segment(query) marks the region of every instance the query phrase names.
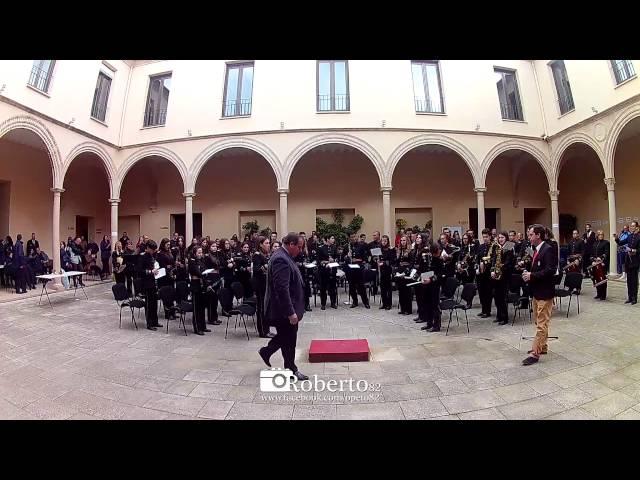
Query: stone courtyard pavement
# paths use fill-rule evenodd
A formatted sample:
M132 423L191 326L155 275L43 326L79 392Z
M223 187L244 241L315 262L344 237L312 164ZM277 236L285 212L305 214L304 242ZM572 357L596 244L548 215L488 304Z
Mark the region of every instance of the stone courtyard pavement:
M118 311L108 283L87 288L89 299L74 299L72 291L52 294L53 307L37 305L37 297L0 304L0 419L475 419L640 419L640 308L623 305L625 284L610 282L608 302L593 301L593 288L585 281L579 316L573 306L569 318L565 318L566 300L561 314L554 310L550 334L561 338L549 341L549 353L536 365L523 368L520 364L532 342L519 337L533 335L535 329L528 319L504 326L477 318L477 306L469 313L471 334L467 334L463 314L459 327L454 319L449 336L444 335L448 315L443 316L443 332L427 334L408 316L382 310L349 309L341 303L347 298L342 290L340 309L306 313L300 329L297 360L300 371L324 380L365 380L381 387L368 395L336 394L293 398L260 392L259 372L264 366L256 352L266 342L256 336L251 322L249 342L242 327L234 332L232 319L228 340L224 340L224 324L205 336L183 335L173 320L168 330L146 331L142 317L137 332L124 312L122 329L118 329ZM307 358L310 339L367 338L373 355L369 363L308 364ZM279 352L272 359L273 366L283 366Z

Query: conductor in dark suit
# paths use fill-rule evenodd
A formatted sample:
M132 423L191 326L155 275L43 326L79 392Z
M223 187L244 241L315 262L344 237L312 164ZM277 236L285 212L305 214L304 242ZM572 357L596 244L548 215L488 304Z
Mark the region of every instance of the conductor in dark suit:
M552 311L553 301L555 294L555 284L554 280L558 267L558 255L554 247L545 241L546 237L546 229L542 225L536 224L528 228L528 237L535 251L532 262L531 272L525 271L522 275L524 282L528 283L531 296L533 296L533 310L536 322L536 334L534 338L532 349L527 353L531 355L522 361L524 366L531 365L538 362L540 354L547 354L547 343L549 323Z
M299 255L303 245L303 238L294 233L290 233L282 239L282 247L273 253L268 264L266 288L264 304L265 320L275 326L277 333L266 346L259 350L259 354L268 367L272 367L268 359L280 348L284 359L284 367L291 370L300 382L309 378L300 372L295 364L295 350L297 339L298 323L303 318L305 307L304 283L298 267L293 259Z

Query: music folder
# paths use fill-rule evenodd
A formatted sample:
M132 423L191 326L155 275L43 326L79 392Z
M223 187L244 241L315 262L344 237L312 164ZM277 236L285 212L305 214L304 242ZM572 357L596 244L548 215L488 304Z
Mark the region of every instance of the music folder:
M304 264L304 267L309 269L311 268L315 268L317 264L316 263L315 261L311 263Z
M381 256L382 254L381 248L372 248L370 251L372 256Z
M202 272L202 275L207 275L215 272L215 269L207 269Z
M156 274L154 276L156 280L165 276L166 276L166 269L164 268L160 268Z
M348 267L352 269L358 269L360 268L358 264L348 264Z
M335 268L339 266L339 263L337 262L331 262L333 263L329 263L328 262L327 267L331 268Z

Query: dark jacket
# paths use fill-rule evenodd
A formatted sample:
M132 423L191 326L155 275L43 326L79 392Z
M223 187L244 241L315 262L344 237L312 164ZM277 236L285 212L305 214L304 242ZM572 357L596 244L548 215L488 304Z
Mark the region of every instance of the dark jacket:
M538 300L548 300L554 298L555 294L555 278L558 267L558 255L554 248L545 241L540 248L539 252L536 257L534 251L535 260L532 264L531 275L529 285L531 295Z
M621 241L619 238L614 239L618 245L627 245L631 249L636 251L635 255L629 252L625 254L625 263L624 263L627 268L638 268L640 265L640 252L637 251L640 250L640 234L636 233L637 234L631 234L625 239Z
M267 277L267 284L265 298L265 315L272 325L276 325L288 322L288 317L295 313L300 321L303 317L305 305L303 280L299 270L285 248L279 248L271 257L268 268Z
M108 260L111 256L112 249L111 244L110 242L105 242L107 241L102 240L100 245L101 257L102 261Z
M36 240L29 239L27 242L26 246L27 252L26 250L25 254L27 257L31 256L31 252L36 250L36 248L40 248L39 242L36 238Z
M16 241L13 247L13 262L16 267L21 267L26 266L26 260L22 241Z

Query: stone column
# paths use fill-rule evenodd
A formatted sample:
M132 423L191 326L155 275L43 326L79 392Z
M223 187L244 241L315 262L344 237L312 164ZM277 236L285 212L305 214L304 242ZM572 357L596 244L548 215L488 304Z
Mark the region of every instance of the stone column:
M118 230L118 206L121 200L117 198L110 198L109 202L111 206L111 242L112 250L115 251L115 244L119 241ZM123 245L123 249L127 246Z
M279 236L278 240L288 234L288 202L287 204L288 196L288 189L278 189L280 197L280 217Z
M392 235L392 226L391 197L391 193L392 189L389 187L384 187L380 190L382 191L383 211L383 234L388 236L392 246L395 239L395 235L396 234Z
M555 190L556 191L549 191L551 202L552 228L555 239L560 244L559 219L559 210L558 203L559 191Z
M185 245L187 246L191 245L191 242L193 238L193 197L195 197L195 193L183 193L185 200Z
M609 220L609 236L604 238L610 240L610 253L609 270L611 275L617 275L617 244L613 238L613 234L617 232L617 217L615 195L615 178L605 178L604 181L607 187Z
M61 199L61 195L65 190L61 188L52 188L53 196L53 219L52 246L51 257L53 260L53 270L57 273L61 271L60 246L60 221ZM56 280L56 284L60 284L60 280Z
M481 188L475 188L474 190L477 195L477 205L478 227L478 231L474 232L476 237L481 240L482 238L482 231L485 227L485 200L484 195L487 189L483 187Z

